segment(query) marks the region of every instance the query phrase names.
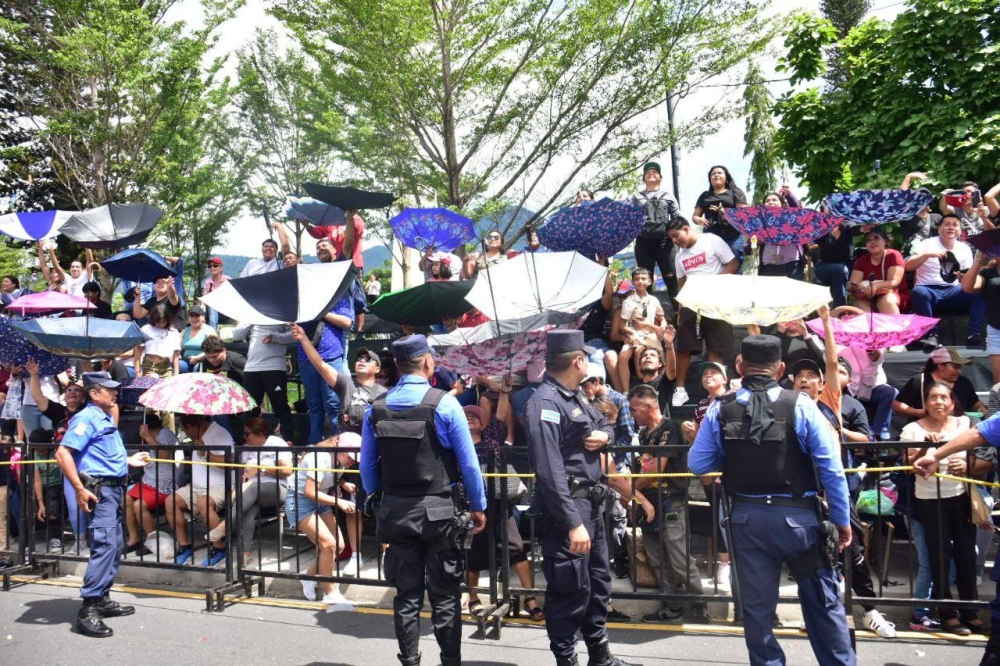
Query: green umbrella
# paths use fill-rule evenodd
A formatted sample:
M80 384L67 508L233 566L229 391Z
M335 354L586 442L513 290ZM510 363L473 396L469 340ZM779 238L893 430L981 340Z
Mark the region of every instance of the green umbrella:
M370 306L370 311L381 319L401 324L408 324L414 326L428 326L440 323L444 317L459 317L474 308L464 298L476 281L470 281L431 281L421 285L383 295Z

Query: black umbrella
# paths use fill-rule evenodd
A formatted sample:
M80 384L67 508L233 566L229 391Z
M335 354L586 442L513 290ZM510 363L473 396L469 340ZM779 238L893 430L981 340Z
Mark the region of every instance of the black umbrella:
M338 187L309 183L305 183L304 188L311 197L324 203L346 210L378 209L389 207L396 198L392 193L364 191L351 186L343 187Z
M61 233L84 247L92 249L115 249L144 242L164 213L155 207L148 204L111 204L74 214L61 229Z

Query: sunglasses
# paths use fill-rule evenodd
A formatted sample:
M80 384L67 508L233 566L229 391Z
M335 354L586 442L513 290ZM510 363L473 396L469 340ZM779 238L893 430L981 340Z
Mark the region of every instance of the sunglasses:
M218 267L223 265L220 263L212 262L208 262L206 265L211 268L212 267Z
M372 363L376 361L369 356L358 356L356 360L357 362Z

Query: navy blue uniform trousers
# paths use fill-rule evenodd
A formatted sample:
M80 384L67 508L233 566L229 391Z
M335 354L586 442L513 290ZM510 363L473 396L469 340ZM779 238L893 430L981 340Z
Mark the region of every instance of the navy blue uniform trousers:
M744 615L744 632L751 665L772 666L785 665L785 656L772 631L779 594L782 564L817 546L820 535L819 519L814 509L748 504L740 504L738 497L734 502L731 515L736 563L739 579ZM799 598L811 646L818 662L823 666L856 664L856 656L851 648L845 611L840 599L836 570L821 566L810 577L797 581Z
M569 658L574 655L578 631L587 645L597 645L606 639L606 621L611 591L611 577L605 526L602 509L593 507L588 499L575 499L577 509L591 537L591 551L585 554L569 552L568 531L545 518L542 530L543 573L547 584L545 598L546 627L550 642L550 648L556 657Z
M87 530L90 542L90 555L80 596L85 599L99 598L109 593L117 573L124 548L123 517L123 504L125 488L120 487L101 487L99 499L91 513L85 513Z

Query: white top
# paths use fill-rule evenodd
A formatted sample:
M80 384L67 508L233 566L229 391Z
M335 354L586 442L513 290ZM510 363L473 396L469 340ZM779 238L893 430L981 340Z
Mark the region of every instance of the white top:
M877 386L888 383L886 374L883 367L885 356L884 350L879 350L879 359L875 362L870 361L867 350L851 347L838 347L838 356L846 360L851 364L852 370L849 392L853 397L863 400L870 400L873 389Z
M620 316L623 321L629 322L633 321L646 323L651 325L655 324L656 318L658 314L662 314L662 306L659 300L651 294L648 294L644 297L640 298L637 293L632 292L622 303L620 312ZM643 308L645 305L645 316L643 316Z
M64 284L66 288L67 293L76 296L83 296L82 289L85 284L90 281L90 277L84 269L78 278L73 278L69 271L65 272Z
M39 376L40 389L43 395L47 400L55 402L60 402L60 393L58 383L54 376ZM24 380L24 387L22 405L37 405L30 389L30 378L26 372L21 376Z
M311 470L313 471L296 471L291 475L292 485L299 496L305 497L305 489L308 478L317 481L319 490L324 492L332 488L337 480L336 474L329 472ZM296 467L303 468L333 469L331 453L323 451L313 451L300 457Z
M251 446L246 446L241 453L241 463L262 466L277 466L279 460L292 464L292 452L262 451L258 450ZM269 473L265 475L263 471L258 475L254 474L253 479L259 479L260 484L279 482L284 487L287 483L287 477L279 478ZM270 447L288 446L287 442L279 437L273 435L268 437L263 446Z
M941 263L938 258L934 257L928 259L915 270L915 285L944 285L949 284L941 279ZM912 246L910 257L912 257L929 252L945 252L949 251L942 243L939 237L935 236L916 243ZM951 250L959 264L960 270L966 270L971 267L973 255L969 246L956 239ZM959 284L957 281L951 284Z
M263 258L253 258L248 261L241 272L240 277L244 277L276 271L281 268L281 263L276 258L266 262Z
M678 278L690 275L716 275L722 273L723 267L736 257L725 241L715 234L701 233L692 248L679 248L676 256L675 265L676 274Z
M365 283L365 293L370 296L376 296L380 295L381 291L381 285L380 281L376 280L370 280Z
M144 345L144 353L170 359L172 359L174 352L181 350L181 333L172 328L164 329L155 327L150 324L146 324L140 329L145 339Z
M940 497L945 498L958 496L965 493L966 484L962 482L934 477L924 479L920 474L915 474L915 496L919 499L936 499L938 495L938 486L940 482ZM940 433L942 442L946 442L970 428L970 422L968 417L964 415L956 418L949 418L949 427ZM931 444L925 441L927 433L916 421L906 425L900 435L900 441L919 442L921 447ZM948 462L952 459L966 459L966 452L961 452L945 458L940 461L939 470L943 473L947 473ZM936 451L937 446L928 446L928 454Z
M208 462L208 454L222 455L233 448L234 442L229 432L213 421L202 436L205 452L194 450L192 457L194 462ZM203 494L210 489L224 489L226 468L196 464L193 466L191 483L195 492Z

